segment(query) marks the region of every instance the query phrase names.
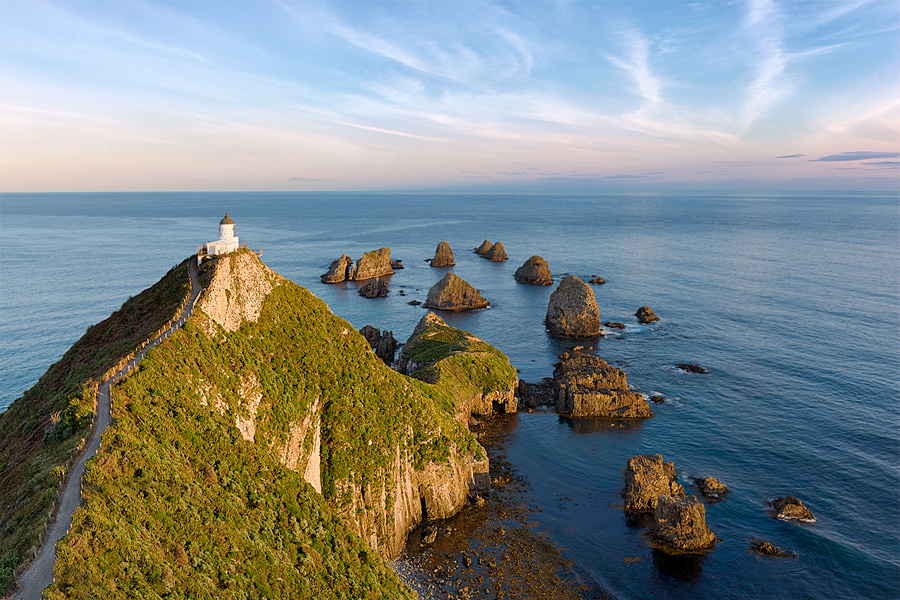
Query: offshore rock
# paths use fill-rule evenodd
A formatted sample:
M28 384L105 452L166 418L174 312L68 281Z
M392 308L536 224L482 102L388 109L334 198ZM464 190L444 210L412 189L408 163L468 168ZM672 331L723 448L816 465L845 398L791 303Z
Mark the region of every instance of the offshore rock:
M551 285L553 281L550 269L546 260L536 255L527 260L515 273L515 279L521 283L535 285Z
M643 306L636 311L635 315L641 323L648 324L659 320L659 318L655 315L654 311L647 306Z
M568 337L591 337L598 336L600 331L599 312L593 290L584 282L576 276L568 276L563 278L558 287L551 295L548 306L545 322L552 335Z
M632 511L650 511L655 509L661 497L681 497L685 495L684 488L676 482L677 476L672 462L665 463L661 454L652 455L638 455L629 459L625 473L626 485L625 494L625 509Z
M596 277L588 281L590 284L599 285L605 284L606 280L601 277Z
M389 248L385 247L378 250L366 252L363 257L358 260L352 270L349 277L350 280L365 280L392 274L394 273L391 263Z
M564 353L554 371L554 395L558 414L574 418L638 419L649 418L653 415L646 400L639 394L629 390L625 374L622 370L610 366L604 360L585 352Z
M701 374L708 374L710 373L709 369L697 364L677 363L676 367L684 371L692 373Z
M364 285L358 290L359 295L369 298L382 298L388 296L388 291L387 284L379 277L377 277Z
M775 517L782 520L800 520L806 522L815 522L816 519L808 508L799 499L794 496L789 496L776 499L770 502L773 507Z
M390 262L391 267L396 271L396 270L400 270L404 269L403 264L402 266L402 261L398 259L397 260L391 259Z
M498 262L508 260L504 246L501 242L495 244L482 254L482 257L494 262Z
M706 478L695 478L695 483L705 497L711 500L717 500L719 499L730 490L723 484L713 477L708 477Z
M604 326L613 329L625 329L626 327L624 323L618 322L606 322L605 321Z
M796 556L794 552L774 546L773 544L767 541L759 539L751 539L748 549L752 552L762 555L780 558L791 558Z
M322 283L337 283L342 282L348 279L352 265L352 259L345 254L342 254L340 258L332 262L327 273L321 276Z
M650 532L650 536L659 544L674 552L695 552L712 546L717 540L715 535L708 527L705 519L706 507L695 497L680 497L660 496L654 514L655 523Z
M453 273L448 273L429 290L425 307L441 310L456 311L463 311L487 308L489 304L476 289Z
M480 246L474 249L474 252L477 254L482 255L491 249L492 243L487 240L485 240Z
M434 258L430 262L430 267L437 267L454 266L455 262L451 247L447 241L441 241L437 246Z

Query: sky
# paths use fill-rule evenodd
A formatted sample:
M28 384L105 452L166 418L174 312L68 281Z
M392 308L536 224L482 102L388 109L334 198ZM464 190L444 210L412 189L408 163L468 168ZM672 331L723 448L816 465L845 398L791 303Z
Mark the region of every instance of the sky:
M0 192L437 190L598 192L626 190L900 190L900 2L876 0L599 1L551 0L268 1L0 0Z

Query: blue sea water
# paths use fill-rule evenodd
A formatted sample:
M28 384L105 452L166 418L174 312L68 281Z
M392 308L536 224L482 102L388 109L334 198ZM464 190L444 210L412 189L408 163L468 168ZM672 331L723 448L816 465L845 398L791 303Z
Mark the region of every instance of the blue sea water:
M490 310L442 316L505 351L526 382L550 376L559 353L579 342L550 337L542 324L551 289L517 284L512 275L532 254L547 259L554 275L602 276L608 283L595 289L602 320L625 322L625 331L591 342L600 357L624 369L636 391L666 396L651 420L625 427L568 421L549 413L519 413L506 456L528 480L539 527L550 534L583 577L618 598L899 598L900 592L900 199L897 195L858 194L762 195L633 195L603 196L447 194L133 193L128 194L0 194L0 411L17 398L93 324L101 320L217 234L218 220L229 210L239 235L277 272L306 287L357 328L370 323L404 340L425 311L413 305L446 271L427 264L440 240L449 241L458 263L451 270L478 288L492 304ZM722 541L702 558L674 559L651 549L643 528L625 519L622 509L623 469L629 456L659 452L674 463L686 488L692 476L715 476L732 490L725 500L707 507L707 523ZM342 252L354 258L385 245L406 267L389 278L390 297L372 300L358 296L356 283L323 285L318 278ZM811 524L781 522L768 517L766 500L788 494L799 496L819 518ZM747 552L749 538L761 538L798 553L795 559L763 558ZM510 261L494 264L470 252L485 239L504 242ZM632 313L643 304L653 308L662 321L650 326L638 325ZM710 375L687 374L673 367L683 361L709 367Z

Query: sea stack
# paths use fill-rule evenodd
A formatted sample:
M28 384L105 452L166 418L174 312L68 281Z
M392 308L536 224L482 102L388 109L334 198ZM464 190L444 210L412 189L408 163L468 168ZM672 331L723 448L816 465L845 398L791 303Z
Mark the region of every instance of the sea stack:
M540 285L544 286L553 284L552 275L546 260L539 256L535 255L526 261L515 273L515 279L521 283L535 285Z
M660 496L654 512L654 525L650 531L650 535L653 540L670 551L678 553L687 552L694 552L708 548L714 544L717 540L715 535L708 527L705 519L706 507L694 497L680 497Z
M452 273L448 273L429 290L425 307L439 310L458 311L476 310L489 307L489 303L477 290L465 281Z
M430 267L439 267L454 266L455 262L452 250L448 242L442 240L437 246L434 258L430 262Z
M327 272L321 276L322 283L337 283L342 282L348 279L350 271L352 267L352 259L345 254L342 254L340 258L332 262Z
M648 324L659 320L659 318L655 315L654 311L647 306L643 306L636 311L635 315L641 323Z
M685 495L684 488L676 481L677 475L673 462L664 462L662 455L637 455L628 460L625 475L626 482L625 497L625 509L633 511L650 511L655 509L661 497L681 497Z
M378 250L367 252L357 261L351 272L349 280L365 280L392 274L394 273L391 263L390 252L390 248L384 247Z
M552 335L567 337L594 337L599 335L600 329L600 316L593 290L584 282L576 276L568 276L563 278L558 287L551 295L545 320L546 325Z
M494 262L500 262L508 259L504 246L501 242L497 242L481 255L482 257Z
M474 249L474 252L477 254L482 255L492 248L492 244L489 240L485 240L482 244Z
M584 351L563 354L553 373L554 379L553 393L556 399L557 413L572 418L643 419L653 416L648 403L640 394L633 392L629 389L624 371L610 366L603 360Z

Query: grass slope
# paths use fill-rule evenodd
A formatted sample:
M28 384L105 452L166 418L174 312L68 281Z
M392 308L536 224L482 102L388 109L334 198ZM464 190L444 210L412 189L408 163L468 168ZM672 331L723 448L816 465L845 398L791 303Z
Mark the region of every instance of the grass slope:
M131 351L171 318L190 290L187 260L171 270L156 284L123 304L122 308L103 321L89 328L85 334L37 383L0 415L0 595L9 590L19 572L31 561L57 499L61 483L69 466L89 433L95 402L96 380L122 357Z
M198 310L181 330L148 354L137 372L114 390L114 424L107 430L98 456L89 462L85 477L85 503L74 517L71 533L60 544L53 598L124 597L243 598L406 598L411 596L377 554L347 529L345 518L353 518L354 489L382 491L364 494L366 505L382 502L387 515L395 499L385 482L390 480L398 446L410 464L421 468L430 462L447 462L451 452L463 457L480 457L483 450L469 431L453 418L456 398L445 389L403 376L385 366L348 322L334 316L325 304L302 288L286 281L267 295L258 322L248 322L227 334ZM278 461L277 451L289 438L292 427L307 417L312 405L321 407L323 496ZM252 417L255 411L255 439L243 440L234 421ZM262 391L256 410L247 406L248 388Z

